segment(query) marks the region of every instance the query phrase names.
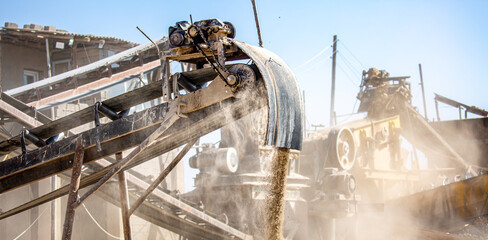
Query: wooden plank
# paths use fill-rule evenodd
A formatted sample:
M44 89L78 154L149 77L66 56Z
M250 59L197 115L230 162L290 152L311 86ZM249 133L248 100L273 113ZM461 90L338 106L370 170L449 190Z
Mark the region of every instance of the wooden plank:
M155 131L154 126L163 120L166 113L168 104L165 103L146 110L117 120L79 134L83 139L85 147L85 163L119 152L136 145L143 141L149 132L147 131ZM18 186L23 180L11 180L22 174L27 174L24 179L35 179L39 176L44 176L48 173L53 174L66 170L71 167L67 163L72 157L75 145L71 143L76 136L72 136L57 142L27 153L23 156L14 157L0 163L0 193L7 189ZM103 150L99 152L96 148L96 139L99 138ZM39 168L54 165L58 167L41 170Z
M43 124L42 123L33 118L14 107L2 100L0 100L0 108L1 110L6 112L22 122L24 126L31 127L35 127L40 126Z
M124 118L106 124L98 128L92 129L81 134L85 145L85 164L139 144L156 129L156 125L162 121L168 104L162 104L157 106ZM0 163L0 193L69 169L69 162L75 147L69 142L74 136L28 153L25 158L30 161L26 163L20 155ZM188 119L180 119L170 128L165 136L172 137L181 136L175 140L180 145L185 143L189 137L198 137L204 135L210 127L215 130L234 120L230 115L234 111L224 112L220 115L214 114L223 108L236 109L235 111L242 109L256 109L267 102L260 97L264 95L257 91L255 96L251 96L247 99L240 99L234 103L235 99L229 99L211 106L188 114ZM97 151L95 144L96 137L100 137L103 151ZM138 155L153 154L147 150ZM155 150L158 154L152 156L157 156L165 153ZM217 128L212 128L218 120ZM197 129L193 126L202 126Z
M128 214L129 208L129 197L128 193L127 182L124 171L122 171L118 173L119 192L120 200L120 205L122 218L124 237L125 240L131 240L130 216L130 214ZM116 153L116 162L120 161L123 157L122 152L118 152L120 153Z
M167 209L156 206L147 201L145 201L133 214L156 225L178 234L190 239L201 239L205 240L224 239L235 239L230 236L217 229L210 226L202 226L194 222L188 220L183 217L177 216L174 212ZM113 185L105 185L96 195L118 207L119 205L119 200L117 196L117 192ZM132 193L129 193L130 200L131 202L136 200L138 196ZM133 175L127 174L132 180Z
M246 234L208 215L201 211L196 209L185 203L169 195L158 189L154 189L153 194L163 201L166 204L172 207L179 209L186 214L202 222L205 222L214 227L218 228L224 232L229 233L237 238L235 239L246 239L250 240L253 239L252 236ZM139 179L132 176L133 175L128 175L128 180L139 186L143 188L149 188L150 185Z
M218 239L236 239L252 239L252 237L226 224L225 224L204 212L195 208L184 202L184 200L178 199L161 190L160 188L156 187L153 189L154 193L151 193L151 197L160 200L163 205L163 208L168 209L175 209L179 212L185 212L185 219L190 219L190 221L197 223L206 223L205 226L208 229L212 228L216 230L216 233L227 233ZM142 189L151 189L155 183L150 184L128 173L127 178L128 182L134 187ZM191 140L190 144L187 144L183 150L177 155L182 155L193 146L192 142L196 140ZM109 166L111 163L105 160L101 160L97 163L103 166ZM176 159L177 159L184 156L177 156ZM140 203L142 204L146 202L145 201ZM133 202L138 202L134 200Z
M176 112L170 111L165 117L160 126L154 131L136 147L123 159L116 164L106 175L95 184L76 201L73 205L75 208L82 204L85 200L102 186L108 182L111 178L119 172L135 158L139 153L143 151L151 144L169 129L179 117Z
M114 111L118 112L148 101L155 99L162 96L162 81L152 82L142 87L126 93L104 101L102 103L110 108ZM53 136L81 125L85 124L94 120L93 111L92 107L88 107L79 111L56 120L37 128L32 129L29 131L42 139L46 139ZM189 78L193 82L200 83L212 80L215 75L212 69L206 68L183 73L182 75ZM19 136L16 136L7 140L0 142L0 154L6 154L19 148L20 146L20 140Z
M45 139L89 122L94 121L93 110L90 106L77 112L30 130L34 134L40 138ZM109 107L116 112L124 110L136 105L146 102L161 96L161 81L158 81L110 99L101 102L105 105ZM8 140L0 142L0 154L6 154L20 147L20 139L18 135Z
M2 92L0 96L2 96L0 98L7 103L16 108L22 112L30 116L31 117L35 118L42 123L45 124L51 121L51 119L40 112L36 111L36 109L27 105L20 101Z
M254 111L264 106L265 102L262 98L257 97L250 99L241 99L236 101L228 100L223 105L217 104L202 110L189 114L187 119L181 119L172 126L175 128L169 129L169 136L161 140L155 142L133 160L134 161L122 170L126 170L146 161L169 151L186 143L189 135L196 137L202 136L222 127L231 122L241 118ZM57 190L1 214L0 215L0 220L40 205L67 194L69 190L69 186L65 186ZM115 163L88 176L82 178L80 184L80 189L93 184L104 176L115 164ZM63 167L59 165L54 165L52 168ZM257 96L263 96L258 93ZM85 161L87 157L85 154Z
M94 94L100 91L131 78L136 77L143 72L149 71L158 67L160 62L161 61L157 60L146 64L142 66L137 67L106 77L100 79L86 84L73 89L68 90L51 96L49 96L37 101L29 103L28 105L40 110L75 100L79 98Z
M195 138L195 139L189 141L184 148L178 154L173 160L161 173L153 182L150 186L146 188L145 192L134 202L133 203L130 208L128 213L129 217L145 200L159 185L174 168L188 152L191 149L198 139L199 138Z
M67 207L66 211L62 237L63 240L71 240L72 229L74 221L75 213L75 208L71 205L78 199L78 192L80 183L81 171L83 161L84 153L82 143L82 137L76 138L76 147L73 162L72 174L71 178L69 195L68 196Z

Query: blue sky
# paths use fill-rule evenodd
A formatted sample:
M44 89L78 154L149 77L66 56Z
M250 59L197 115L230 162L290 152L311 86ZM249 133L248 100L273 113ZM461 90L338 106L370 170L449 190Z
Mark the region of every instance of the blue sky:
M419 81L418 64L422 63L427 99L427 106L430 120L435 116L434 92L467 104L488 109L488 102L485 94L488 89L488 80L485 73L488 68L488 1L417 0L407 1L282 1L256 0L264 46L282 57L295 72L301 89L305 92L308 124L328 124L329 118L331 66L331 48L307 66L300 66L332 43L333 34L337 34L339 39L336 93L336 110L338 115L351 113L359 87L361 71L370 67L387 70L391 76L411 76L414 104L423 113ZM50 25L76 33L112 36L140 43L148 41L136 30L137 25L153 39L167 36L167 27L181 20L188 20L191 13L194 20L214 18L232 22L237 30L237 39L254 45L258 43L250 0L224 1L87 1L4 1L0 4L0 22L14 22L20 25L32 23ZM441 119L455 119L458 115L458 110L441 104Z
M371 67L387 70L393 76L406 75L411 76L414 104L423 112L420 94L418 64L422 63L430 118L435 116L433 92L468 104L488 109L488 102L484 96L487 86L484 70L488 67L488 1L291 1L271 1L257 0L258 10L265 47L280 55L295 71L300 87L305 91L309 123L328 123L330 99L331 53L330 49L309 65L296 69L331 43L333 34L337 34L339 39L338 55L336 111L338 115L351 113L354 105L362 70ZM77 33L113 36L140 43L147 41L137 30L137 25L153 38L160 38L167 35L167 27L181 20L188 20L191 13L194 20L216 17L233 23L237 29L237 39L257 45L257 39L250 0L226 1L185 1L185 5L177 1L82 1L3 1L0 10L0 22L15 22L21 25L31 23L51 25ZM457 110L441 105L441 119L457 117Z

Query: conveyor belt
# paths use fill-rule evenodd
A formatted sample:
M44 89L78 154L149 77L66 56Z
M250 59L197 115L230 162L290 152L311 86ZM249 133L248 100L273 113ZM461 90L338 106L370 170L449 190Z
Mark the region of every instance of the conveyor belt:
M285 148L300 149L302 136L302 109L299 90L291 70L279 57L266 50L235 41L234 50L239 49L241 59L245 52L256 65L244 66L255 78L248 80L241 86L233 87L209 68L200 69L185 73L172 75L171 80L183 81L187 80L196 83L212 82L206 87L188 92L182 95L175 94L170 101L116 120L7 160L0 163L0 194L13 189L63 172L73 167L75 146L84 151L83 158L75 158L75 162L87 164L130 148L144 146L141 151L120 161L128 160L119 169L126 170L187 143L189 139L194 139L209 133L268 105L270 113L268 119L267 144ZM182 235L198 239L222 239L230 238L249 239L250 237L173 197L157 189L150 198L156 198L164 207L154 212L155 205L146 205L138 210L143 211L145 219ZM162 89L169 84L169 77L163 73L163 81L157 81L143 87L103 102L104 105L117 112L162 96ZM94 120L93 108L87 108L62 118L45 124L30 131L34 135L44 139ZM69 193L68 185L38 198L1 214L0 219L13 215ZM117 171L113 165L104 165L103 168L81 178L79 187L83 188L96 183L103 178L108 180L112 176L106 173ZM6 153L19 148L19 136L0 143L0 151ZM141 189L147 188L145 183L129 174L131 184ZM102 192L110 202L119 197L107 191ZM101 150L96 147L97 141L101 144ZM202 57L192 54L188 57ZM82 140L75 144L76 139ZM255 71L256 66L259 72Z

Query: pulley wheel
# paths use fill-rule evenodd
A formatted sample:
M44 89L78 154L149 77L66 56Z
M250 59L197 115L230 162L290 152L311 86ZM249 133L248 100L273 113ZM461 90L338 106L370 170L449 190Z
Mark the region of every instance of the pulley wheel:
M330 146L329 150L329 154L332 165L341 169L346 170L350 170L354 166L356 159L356 146L354 138L352 131L348 128L335 128L330 131L328 137Z
M228 28L230 32L228 35L227 33L227 37L231 38L235 38L236 34L236 32L235 28L233 24L229 22L224 22L224 23Z

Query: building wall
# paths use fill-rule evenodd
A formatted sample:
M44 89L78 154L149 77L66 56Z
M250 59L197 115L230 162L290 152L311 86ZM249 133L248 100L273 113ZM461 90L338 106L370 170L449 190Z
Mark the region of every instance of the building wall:
M47 67L46 60L47 62L45 51L41 51L36 49L17 46L9 44L0 43L2 45L1 60L1 68L2 90L4 91L18 87L23 86L24 82L23 78L24 70L31 70L35 71L39 73L39 79L44 78L47 74Z
M31 221L30 222L31 213L30 211L26 211L21 213L2 220L0 220L0 229L2 234L0 236L1 239L13 239L25 230L30 225ZM0 194L0 208L2 211L6 211L18 206L18 203L30 199L30 186L24 186L11 191L9 194ZM30 232L26 232L24 239L31 239Z
M43 50L18 46L12 44L0 43L0 75L2 82L2 91L5 91L22 86L24 85L23 76L25 70L31 70L39 73L39 80L41 80L48 77L48 70L46 52ZM84 47L81 43L76 50L78 68L79 67L83 66L109 56L114 50L103 48L101 49L96 46L88 46ZM51 57L52 68L54 70L56 62L65 60L69 60L72 69L74 69L72 55L71 57L72 48L66 48L62 51L53 51ZM64 72L58 69L54 74L55 75Z
M2 89L2 78L3 80L2 75L2 57L3 59L2 48L3 44L0 43L0 91L4 91Z
M96 46L87 46L83 44L78 44L77 48L75 53L78 66L79 67L92 63L101 59L107 57L109 51L112 50L104 48L101 49ZM52 62L63 60L73 60L72 53L72 48L66 48L65 51L59 51L53 52L51 58ZM72 70L74 67L72 65Z
M104 232L101 228L116 236L123 236L120 208L94 195L85 202L86 207L100 225L99 227L88 214L84 207L80 206L76 211L72 239L113 239ZM47 68L45 51L5 44L0 43L0 73L3 91L15 88L24 85L23 78L23 69L39 71L39 81L47 76ZM0 239L13 239L29 227L32 222L39 217L38 222L31 227L20 239L34 239L51 240L51 203L49 202L33 209L0 221ZM47 193L51 191L51 177L40 181L34 188L30 185L0 195L0 209L6 211ZM168 231L147 222L135 216L131 218L132 232L134 239L174 239L178 236L172 236ZM84 47L79 44L76 53L78 67L91 63L112 55L114 51L104 48L99 50L98 46ZM56 119L72 113L86 107L93 106L95 100L100 101L108 97L108 93L93 95L76 102L81 104L68 103L56 107L53 112ZM152 160L134 169L146 175L150 175L154 180L160 173L173 159L178 152L174 151ZM183 163L180 163L167 178L165 185L171 190L184 191ZM56 201L56 239L60 239L62 234L67 200L65 196ZM53 63L65 60L71 64L71 69L75 68L72 61L71 48L66 48L65 51L54 51L51 57ZM92 122L74 129L74 132L82 132L94 127ZM69 180L58 178L58 188L63 185L69 184ZM16 135L21 130L17 129L12 134ZM56 74L63 73L57 69Z

